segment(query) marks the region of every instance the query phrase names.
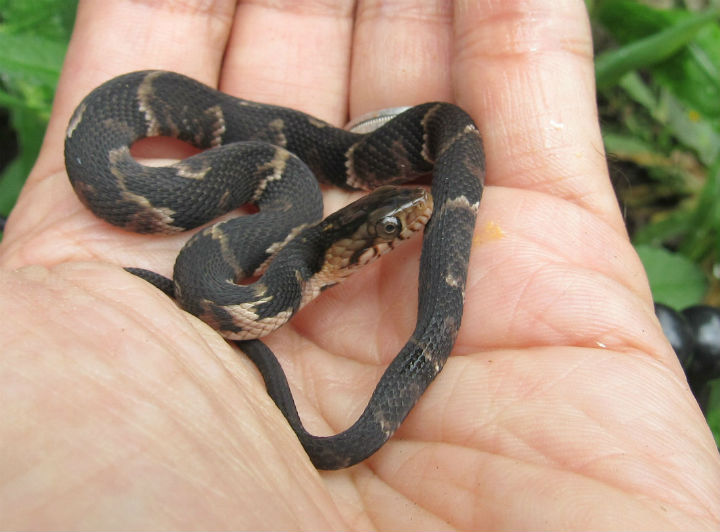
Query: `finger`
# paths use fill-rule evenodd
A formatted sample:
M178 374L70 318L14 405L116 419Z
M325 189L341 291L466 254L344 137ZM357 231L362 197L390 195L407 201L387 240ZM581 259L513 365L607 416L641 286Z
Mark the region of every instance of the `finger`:
M91 90L108 79L125 72L149 68L157 68L178 71L210 84L215 84L232 18L235 1L223 0L209 3L198 0L182 2L165 1L151 2L135 2L127 0L114 0L106 2L80 1L73 35L68 50L42 152L32 176L41 176L61 170L63 166L62 149L64 134L71 113L83 97Z
M572 203L536 192L491 186L486 191L476 234L477 246L471 255L462 329L456 345L460 353L494 348L568 345L607 349L642 351L672 363L679 370L676 357L661 334L651 305L652 298L641 263L627 238L598 220L594 214Z
M450 63L452 40L452 7L450 3L439 0L365 0L358 4L352 57L350 113L351 117L387 107L413 105L432 100L452 101Z
M226 92L252 100L299 109L338 125L343 124L346 114L347 88L353 9L353 1L319 2L310 0L273 2L261 1L241 2L237 9L232 34L225 59L221 87Z
M621 233L625 230L608 177L596 111L591 36L584 3L580 0L564 0L550 3L541 0L457 2L455 12L453 78L457 91L457 102L474 116L483 135L487 157L487 183L538 190L574 202L595 213Z

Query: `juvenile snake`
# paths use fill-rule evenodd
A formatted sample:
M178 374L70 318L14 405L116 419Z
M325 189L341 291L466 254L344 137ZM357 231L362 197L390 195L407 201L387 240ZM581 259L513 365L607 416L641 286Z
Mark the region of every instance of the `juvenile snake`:
M65 157L68 174L77 196L98 217L127 230L141 233L186 231L247 203L256 204L260 212L208 227L191 238L177 257L172 282L145 270L129 269L172 294L184 309L200 317L238 345L257 364L269 393L289 422L314 465L320 469L338 469L360 462L378 450L391 436L444 365L452 349L461 322L469 257L484 175L484 157L481 138L471 118L455 105L438 102L414 106L372 133L351 133L295 110L237 99L177 73L145 71L118 76L92 91L75 110L66 132ZM415 331L382 376L364 412L350 428L334 436L316 437L304 431L283 371L271 351L257 339L287 321L301 305L357 267L374 258L425 225L420 265L418 315ZM139 164L130 153L130 146L139 139L154 136L176 137L205 151L170 166L150 167ZM321 222L322 202L318 181L349 189L381 189ZM383 186L405 182L432 173L431 197L421 189L400 189ZM257 282L245 286L237 282L268 267Z

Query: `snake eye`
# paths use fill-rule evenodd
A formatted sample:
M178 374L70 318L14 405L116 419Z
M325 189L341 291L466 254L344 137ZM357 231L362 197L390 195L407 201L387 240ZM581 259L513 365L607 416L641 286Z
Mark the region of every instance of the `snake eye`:
M387 239L391 239L397 236L401 229L401 222L396 216L385 216L376 223L375 228L377 236Z

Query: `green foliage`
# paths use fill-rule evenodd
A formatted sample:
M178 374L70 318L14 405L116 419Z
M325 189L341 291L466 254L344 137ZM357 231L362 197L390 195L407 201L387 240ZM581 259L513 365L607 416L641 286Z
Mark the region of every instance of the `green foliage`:
M693 305L704 296L706 289L706 279L702 272L695 263L681 254L673 253L661 248L644 245L638 245L636 249L645 266L655 301L680 309Z
M720 449L720 380L715 380L710 383L709 397L707 405L707 413L706 415L708 423L715 437L716 444Z
M720 11L717 7L694 13L684 9L656 9L636 0L602 0L594 3L591 15L601 48L597 56L598 99L603 123L603 134L620 199L625 208L633 240L648 271L655 298L678 308L703 301L720 305L720 289L716 273L720 257L720 83ZM703 274L708 290L699 290L699 275Z
M0 177L0 214L7 215L14 204L18 194L37 156L50 113L53 97L73 23L77 0L0 0L0 105L9 111L11 124L18 138L19 152L14 161L2 160L0 166L6 167ZM5 152L0 151L3 157L9 157Z
M677 21L668 20L668 26L663 29L663 24L659 24L648 37L642 37L643 33L626 38L629 43L622 47L599 54L595 59L597 90L602 90L616 83L625 74L639 68L654 66L667 59L670 64L677 61L672 56L678 53L684 53L683 50L702 28L707 27L719 17L720 13L715 10L694 15L682 13ZM606 9L599 9L599 18L607 24L609 19L609 27L616 29L615 35L626 33L613 15L619 14L623 11L622 7L608 10L607 6L610 2L601 4ZM684 74L699 73L690 68L696 65L691 62L683 62L679 66L685 69ZM682 90L686 83L677 83L677 71L674 76L667 81ZM633 30L640 29L634 24L624 29ZM718 107L720 102L709 102L712 108ZM630 4L629 7L636 11L637 4ZM704 81L712 81L712 77L704 76ZM657 72L662 72L664 66L660 65ZM662 16L662 11L655 13Z
M647 272L655 300L680 309L702 301L720 306L720 85L720 32L718 3L711 9L694 14L684 9L656 9L636 0L598 0L592 5L591 16L599 47L597 51L596 72L598 83L598 98L605 142L618 195L625 209L633 241ZM720 438L720 379L710 384L710 400L707 407L707 418L718 442Z

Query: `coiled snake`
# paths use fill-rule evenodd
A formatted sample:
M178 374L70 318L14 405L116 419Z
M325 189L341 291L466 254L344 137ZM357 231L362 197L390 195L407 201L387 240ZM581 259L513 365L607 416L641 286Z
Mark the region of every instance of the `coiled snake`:
M81 201L95 214L110 223L135 232L175 232L197 227L239 206L254 202L260 212L211 226L192 237L177 257L172 282L145 270L130 269L176 297L179 304L236 342L260 369L270 395L290 423L314 465L320 469L339 469L366 459L388 440L444 365L455 342L461 320L469 256L484 174L484 157L480 135L468 114L449 103L426 103L409 109L372 133L356 135L297 111L231 97L180 74L147 70L116 77L94 90L80 103L69 123L65 146L66 167L73 187ZM283 372L273 353L257 338L287 321L297 309L321 291L425 225L420 265L418 315L415 331L382 376L364 412L350 428L334 436L316 437L304 431ZM172 136L206 150L166 168L140 165L129 152L133 141L150 136ZM347 189L380 189L319 223L323 209L318 180ZM422 188L404 189L383 186L407 181L432 173L432 200ZM268 266L257 282L245 286L237 281Z

